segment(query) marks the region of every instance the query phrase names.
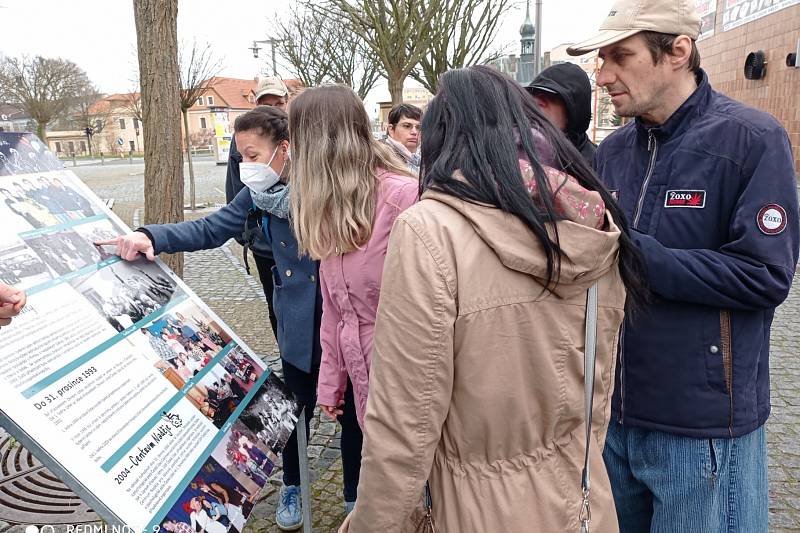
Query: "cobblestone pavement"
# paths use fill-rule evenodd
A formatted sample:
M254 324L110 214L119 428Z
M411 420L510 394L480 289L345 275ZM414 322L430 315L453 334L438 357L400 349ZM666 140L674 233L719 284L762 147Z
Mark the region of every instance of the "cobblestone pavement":
M772 332L772 415L767 426L770 456L770 532L800 531L800 378L800 333L796 326L800 316L800 282L785 303L778 310ZM270 331L263 295L258 279L246 274L242 265L240 247L233 240L219 249L186 254L184 280L255 351L277 372L280 366L274 339ZM335 532L344 517L341 489L341 466L338 425L322 418L317 410L313 419L309 448L312 483L312 504L314 531L321 533ZM104 166L80 166L74 169L102 198L114 197L116 204L114 209L129 225L142 205L141 181L143 169L142 164L123 164ZM271 533L279 531L274 523L274 512L280 484L280 469L274 473L243 533ZM198 202L218 203L224 201L224 168L206 160L195 163L198 189ZM205 215L211 210L201 210L195 213L187 213L187 219ZM24 532L24 527L14 526L13 533ZM10 526L0 523L0 533Z
M800 328L800 275L797 275L793 288L786 302L778 308L772 329L771 342L771 398L772 412L767 424L767 434L769 453L770 521L770 531L779 532L800 531Z

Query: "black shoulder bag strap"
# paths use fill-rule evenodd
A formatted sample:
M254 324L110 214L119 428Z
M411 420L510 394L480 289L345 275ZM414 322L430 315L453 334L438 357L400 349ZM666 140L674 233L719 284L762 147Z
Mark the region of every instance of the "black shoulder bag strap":
M252 246L256 239L264 238L263 231L263 210L256 207L250 207L242 234L243 248L243 260L245 265L245 269L248 275L251 275L248 259L248 249Z

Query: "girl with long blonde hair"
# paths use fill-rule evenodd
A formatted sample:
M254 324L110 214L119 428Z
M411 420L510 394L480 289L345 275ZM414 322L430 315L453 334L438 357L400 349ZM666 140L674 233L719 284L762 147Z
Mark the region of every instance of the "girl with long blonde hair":
M323 300L323 313L320 334L322 354L318 387L318 403L328 416L338 419L342 425L342 446L357 439L359 451L362 437L361 430L367 398L372 345L384 259L392 226L397 216L418 200L418 181L390 151L374 139L363 103L349 87L331 85L306 90L293 101L289 113L293 168L291 182L291 218L300 253L320 260L320 283ZM355 479L345 481L345 506L350 512L356 499L358 468L354 468ZM359 457L343 457L343 461L361 461Z

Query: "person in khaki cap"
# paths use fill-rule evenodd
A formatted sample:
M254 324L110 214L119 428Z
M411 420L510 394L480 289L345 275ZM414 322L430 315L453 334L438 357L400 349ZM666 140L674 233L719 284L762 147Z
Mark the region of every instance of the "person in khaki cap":
M632 238L642 252L653 297L642 312L626 318L621 333L611 424L607 434L604 453L622 533L658 532L755 533L768 531L767 455L764 425L769 414L769 333L775 309L788 295L798 257L798 208L792 152L786 132L775 119L712 90L695 43L701 25L692 0L625 0L614 3L598 35L567 50L575 56L597 48L603 63L596 82L608 90L618 115L636 118L600 144L595 157L596 171L614 193L632 226Z
M255 99L258 105L265 105L277 107L285 111L288 98L289 92L283 81L278 77L266 77L259 80L255 93Z

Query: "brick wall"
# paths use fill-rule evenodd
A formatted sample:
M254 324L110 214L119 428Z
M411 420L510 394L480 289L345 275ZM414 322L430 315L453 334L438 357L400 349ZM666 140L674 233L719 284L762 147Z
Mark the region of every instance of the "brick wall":
M707 72L713 87L726 95L771 114L781 122L788 133L792 144L796 169L800 175L800 69L786 66L786 55L796 50L800 32L800 4L790 7L725 32L722 31L725 0L717 0L715 35L698 43L703 68ZM748 53L763 50L768 61L766 76L760 80L747 80L744 76L744 62Z

